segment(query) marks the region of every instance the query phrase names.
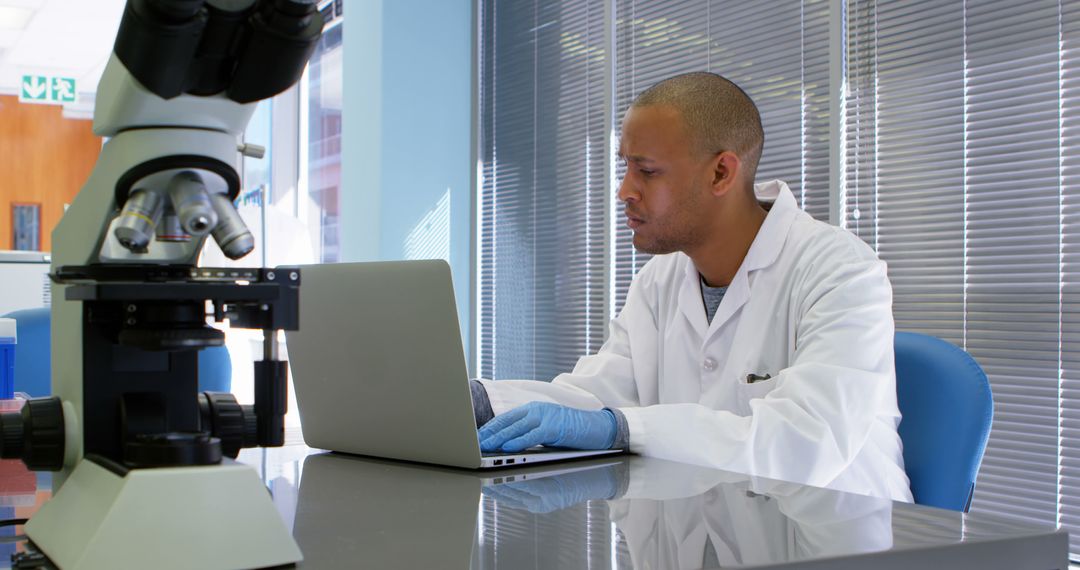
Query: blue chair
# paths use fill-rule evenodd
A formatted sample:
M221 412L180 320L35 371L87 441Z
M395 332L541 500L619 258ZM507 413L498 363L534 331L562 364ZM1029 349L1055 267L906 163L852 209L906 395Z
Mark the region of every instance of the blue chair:
M15 373L14 388L16 392L23 392L33 397L51 396L51 329L50 322L51 312L49 308L35 308L14 311L2 316L16 319L17 341L15 352ZM232 367L230 355L225 346L202 349L199 355L199 391L229 392L231 388Z
M941 339L917 333L897 332L895 336L895 356L898 405L903 417L898 429L902 441L905 467L916 503L965 512L969 509L976 478L990 432L993 414L992 394L986 374L970 355L961 349Z
M232 369L230 354L225 346L203 348L200 352L198 358L199 392L229 392L231 388Z

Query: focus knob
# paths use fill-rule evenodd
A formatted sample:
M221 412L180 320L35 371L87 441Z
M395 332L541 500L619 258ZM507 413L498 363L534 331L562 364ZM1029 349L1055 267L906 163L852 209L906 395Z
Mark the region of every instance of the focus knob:
M24 450L24 437L23 420L21 412L17 411L0 413L0 446L0 457L7 459L22 459Z
M211 432L213 436L220 438L222 455L236 459L245 442L245 416L243 408L230 393L205 392L204 394L209 404Z
M60 398L55 396L46 398L36 398L27 400L21 411L24 436L23 460L29 469L57 471L63 467L65 440L63 410Z

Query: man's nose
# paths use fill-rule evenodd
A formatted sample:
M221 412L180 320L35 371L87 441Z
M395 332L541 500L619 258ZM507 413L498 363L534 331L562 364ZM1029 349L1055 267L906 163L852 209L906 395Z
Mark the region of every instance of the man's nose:
M618 200L624 203L635 202L640 199L640 194L632 187L632 183L629 176L624 176L620 182L616 196Z

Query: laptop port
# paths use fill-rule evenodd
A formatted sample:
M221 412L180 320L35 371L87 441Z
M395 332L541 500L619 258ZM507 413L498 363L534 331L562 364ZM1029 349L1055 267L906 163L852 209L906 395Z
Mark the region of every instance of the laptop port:
M495 460L494 461L494 465L498 466L503 464L503 460L501 459L497 459Z
M513 464L515 463L515 459L511 458L506 460L506 464Z

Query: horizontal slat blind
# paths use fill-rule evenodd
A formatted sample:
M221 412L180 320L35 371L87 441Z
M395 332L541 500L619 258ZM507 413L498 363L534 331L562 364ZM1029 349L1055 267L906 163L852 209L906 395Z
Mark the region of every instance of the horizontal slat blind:
M1071 542L1070 548L1073 559L1080 558L1080 2L1070 1L1061 4L1061 42L1060 75L1061 127L1060 140L1062 177L1061 200L1061 272L1061 396L1062 414L1061 420L1060 509L1059 521L1069 529Z
M611 299L614 312L621 308L630 279L649 257L633 250L631 233L621 222L621 208L608 188L614 187L606 169L604 113L614 113L616 125L632 99L650 85L678 73L708 69L728 76L747 90L762 110L767 138L758 178L786 180L806 210L824 219L828 217L828 0L795 0L771 3L635 0L615 0L614 22L606 21L603 2L504 2L485 0L481 3L480 95L481 147L479 217L479 373L486 377L548 378L571 367L579 356L594 351L604 339L604 298ZM613 110L605 100L605 25L614 25L616 49ZM607 215L617 219L613 245L605 242ZM606 298L605 263L609 263L615 288Z
M479 374L488 378L549 378L572 367L580 355L598 350L604 336L605 230L605 89L604 14L602 2L481 1L480 95L481 153L479 212Z
M967 267L967 348L991 377L996 406L994 427L983 464L973 509L1034 518L1055 523L1057 514L1059 265L1058 62L1058 9L1056 0L971 2L967 8L967 113L966 173L968 262Z
M616 42L615 65L615 140L619 138L619 126L626 110L635 97L649 87L670 76L690 72L708 70L710 57L709 27L711 14L708 0L682 0L669 2L653 0L615 0L615 26ZM620 203L613 202L613 208L618 218L613 247L614 299L614 314L621 310L631 279L651 257L638 251L632 246L633 233L623 222ZM613 187L617 188L624 173L624 166L619 164Z
M997 513L1052 524L1059 519L1059 489L1065 505L1076 492L1058 484L1063 319L1070 311L1062 302L1063 283L1069 283L1071 269L1062 256L1062 236L1070 236L1071 222L1063 216L1063 191L1062 118L1068 116L1059 89L1070 52L1059 49L1060 32L1068 28L1058 0L953 2L917 1L900 3L859 0L848 3L847 163L844 222L889 262L898 329L925 332L966 347L989 375L994 393L996 417L978 480L972 511Z
M673 75L695 71L714 71L734 81L752 97L762 114L766 140L757 180L785 179L803 208L820 219L827 220L829 208L829 121L828 0L790 0L763 2L688 0L615 0L615 113L619 120L635 97L650 86ZM622 224L615 233L614 258L615 311L622 307L631 279L650 257L633 249L631 232ZM617 216L622 208L613 204ZM615 175L621 179L621 168Z

